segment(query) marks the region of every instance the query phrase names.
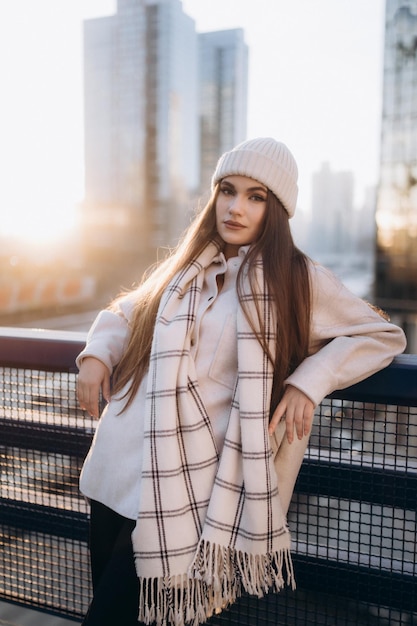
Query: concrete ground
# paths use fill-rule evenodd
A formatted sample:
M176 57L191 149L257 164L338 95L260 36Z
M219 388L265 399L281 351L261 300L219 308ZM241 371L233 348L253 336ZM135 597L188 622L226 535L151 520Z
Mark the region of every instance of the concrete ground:
M6 602L0 602L0 626L78 626L80 622L62 618L39 611L31 610L15 604Z

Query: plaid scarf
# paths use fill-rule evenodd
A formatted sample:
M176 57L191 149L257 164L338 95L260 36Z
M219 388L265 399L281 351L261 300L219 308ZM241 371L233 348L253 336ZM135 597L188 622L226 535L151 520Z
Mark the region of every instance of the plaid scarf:
M139 620L149 624L184 626L187 622L197 626L236 600L243 590L261 597L271 589L278 591L284 586L284 569L288 584L294 584L290 551L290 536L282 510L267 429L273 373L270 362L251 329L240 305L237 314L238 374L223 451L219 458L210 421L199 393L194 362L190 355L191 339L206 269L219 251L217 245L211 242L198 258L173 279L162 297L156 321L150 360L145 415L145 439L141 494L137 524L132 536L140 591ZM274 344L274 319L267 301L261 263L257 268L257 284L262 286L254 297L248 284L244 284L244 296L253 320L257 320L255 297L261 308L271 349Z

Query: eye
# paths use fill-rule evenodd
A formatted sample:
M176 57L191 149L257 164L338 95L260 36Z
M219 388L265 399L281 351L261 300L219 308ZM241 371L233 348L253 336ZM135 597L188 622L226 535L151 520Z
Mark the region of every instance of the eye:
M255 194L251 196L250 199L257 202L265 202L266 200L266 198L260 195L256 194Z
M220 189L221 193L222 193L225 195L233 195L234 191L233 189L227 186L221 186Z

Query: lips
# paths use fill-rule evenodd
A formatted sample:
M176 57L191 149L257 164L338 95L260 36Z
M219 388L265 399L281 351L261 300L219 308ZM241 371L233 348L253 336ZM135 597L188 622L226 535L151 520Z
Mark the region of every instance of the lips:
M228 220L223 222L226 227L233 230L239 230L245 228L245 226L237 222L231 221L232 220Z

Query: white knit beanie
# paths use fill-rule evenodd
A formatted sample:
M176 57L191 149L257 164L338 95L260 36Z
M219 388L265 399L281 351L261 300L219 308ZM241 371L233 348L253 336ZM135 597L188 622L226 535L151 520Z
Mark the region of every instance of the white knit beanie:
M258 138L242 142L230 151L223 154L218 161L212 180L212 190L221 179L231 175L241 175L255 179L270 189L281 202L286 210L290 218L294 215L298 192L297 182L298 170L296 162L292 154L286 145L271 138Z

